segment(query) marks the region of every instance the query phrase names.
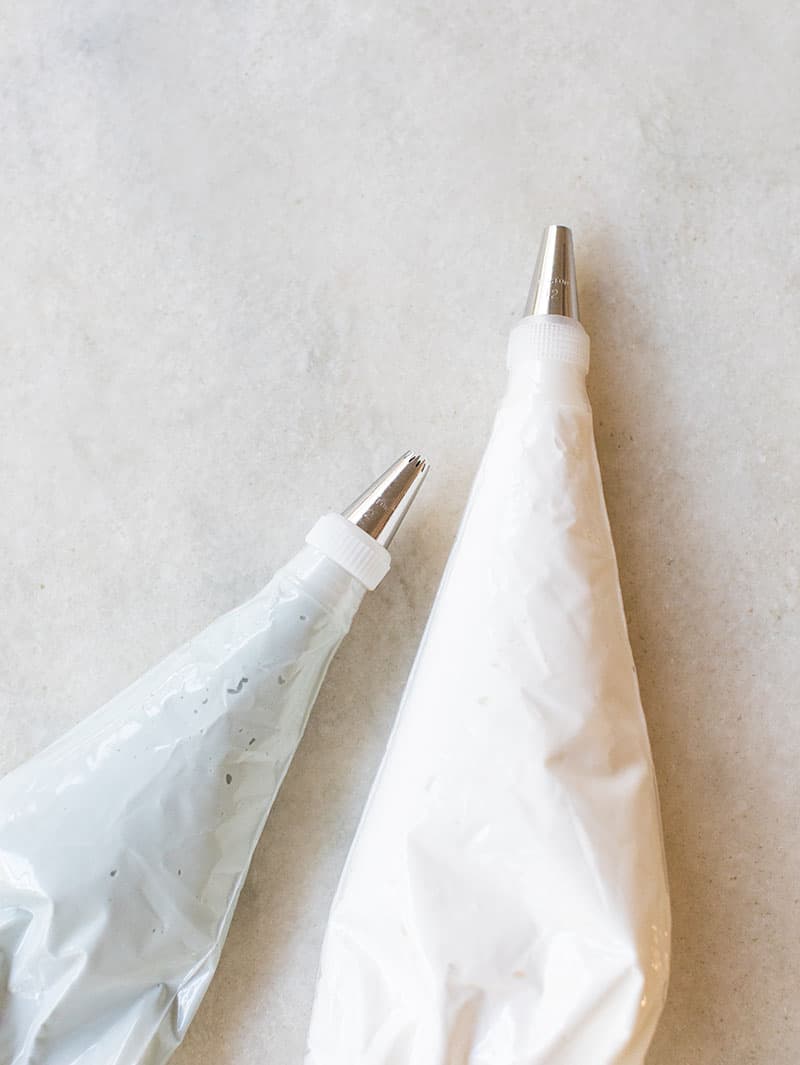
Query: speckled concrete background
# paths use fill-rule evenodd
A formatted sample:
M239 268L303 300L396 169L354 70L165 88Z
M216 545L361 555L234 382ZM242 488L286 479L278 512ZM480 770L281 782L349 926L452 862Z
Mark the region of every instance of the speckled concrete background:
M95 707L220 612L256 591L325 507L342 505L404 447L425 449L436 468L396 548L394 573L368 602L337 660L259 849L217 978L175 1063L193 1065L300 1062L325 913L404 683L504 378L505 335L522 308L541 226L554 220L574 226L585 323L593 338L592 394L606 490L659 777L674 903L674 978L650 1065L797 1065L800 1027L792 993L799 981L798 544L800 449L798 160L800 16L788 2L473 4L254 2L0 3L1 216L0 554L4 605L0 618L0 770L10 768Z

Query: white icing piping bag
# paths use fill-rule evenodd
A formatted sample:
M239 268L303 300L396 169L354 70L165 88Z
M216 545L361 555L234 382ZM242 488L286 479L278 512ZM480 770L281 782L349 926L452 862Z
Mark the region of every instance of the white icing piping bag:
M308 1065L641 1065L664 1000L667 982L670 920L656 788L602 491L585 383L590 342L579 321L571 232L555 225L546 230L527 312L510 337L510 379L386 752L338 889L327 927L309 1038Z
M214 973L251 857L329 664L368 588L373 590L389 569L387 546L428 471L424 459L407 452L343 515L327 514L313 528L304 547L255 598L221 618L57 742L0 781L0 1063L10 1065L162 1065L180 1042Z

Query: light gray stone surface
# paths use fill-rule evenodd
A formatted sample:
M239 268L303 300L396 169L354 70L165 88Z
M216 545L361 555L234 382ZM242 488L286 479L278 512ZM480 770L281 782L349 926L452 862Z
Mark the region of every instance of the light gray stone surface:
M255 860L220 970L175 1065L299 1064L327 907L374 771L503 385L506 333L521 311L541 226L554 220L574 226L585 323L593 338L591 388L605 485L661 790L674 906L674 977L651 1065L795 1065L800 1057L798 816L800 583L798 549L799 384L798 11L788 3L471 3L166 3L93 0L0 4L0 137L1 563L0 770L9 769L102 702L209 620L257 590L327 506L339 507L406 446L425 450L436 468L397 546L393 574L367 603L333 668Z

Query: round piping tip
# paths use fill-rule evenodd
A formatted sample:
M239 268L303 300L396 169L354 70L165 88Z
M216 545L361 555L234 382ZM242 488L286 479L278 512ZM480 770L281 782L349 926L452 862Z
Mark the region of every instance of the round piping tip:
M551 225L544 230L540 246L537 264L526 305L525 316L536 315L557 315L580 320L572 232L567 226Z

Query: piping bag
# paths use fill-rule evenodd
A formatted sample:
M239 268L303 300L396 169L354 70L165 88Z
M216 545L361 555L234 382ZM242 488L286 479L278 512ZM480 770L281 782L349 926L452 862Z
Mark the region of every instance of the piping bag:
M603 496L585 382L590 342L579 321L571 233L553 225L545 233L526 315L510 334L508 385L402 702L397 721L335 896L324 940L305 1065L641 1065L664 1000L667 985L670 919L657 792Z
M326 514L312 529L303 548L256 597L221 618L57 742L0 781L0 1063L10 1065L161 1065L180 1042L214 973L251 857L329 664L367 590L375 588L389 569L388 545L427 472L426 461L407 452L344 515Z

